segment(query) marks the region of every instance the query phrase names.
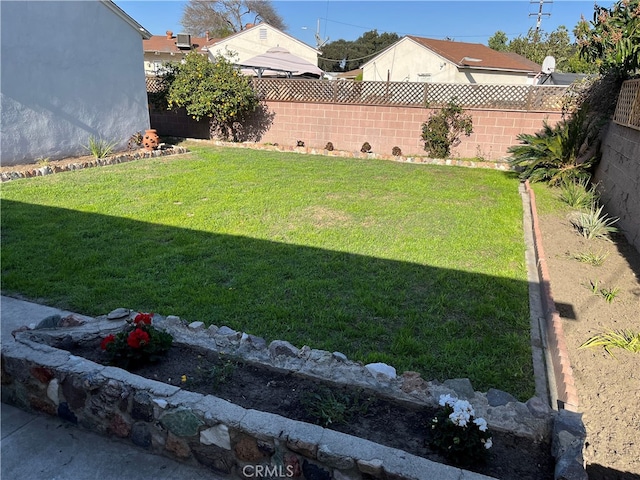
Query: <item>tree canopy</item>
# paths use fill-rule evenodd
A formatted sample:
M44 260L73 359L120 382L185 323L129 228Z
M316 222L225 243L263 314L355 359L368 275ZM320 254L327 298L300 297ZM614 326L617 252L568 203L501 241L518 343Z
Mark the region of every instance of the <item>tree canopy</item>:
M581 55L585 60L597 64L603 73L614 71L622 76L627 76L637 72L640 68L640 0L622 0L617 2L609 9L595 5L593 21L589 23L583 18L577 26L575 32L580 48Z
M526 36L519 36L509 41L506 34L498 30L488 41L488 46L499 51L513 52L541 65L546 56L553 56L556 61L556 70L561 72L584 73L597 73L597 66L580 58L580 51L578 45L571 42L569 32L565 26L560 26L552 32L537 31L533 28L529 30Z
M190 0L184 7L181 23L187 32L193 35L202 36L208 31L210 36L222 38L231 34L239 32L246 28L246 25L264 22L282 31L286 30L286 25L269 0Z
M386 33L378 34L377 30L372 30L365 33L360 37L354 41L347 41L342 39L328 43L321 48L323 54L319 59L319 67L326 71L347 71L359 68L363 64L367 62L373 55L378 53L399 40L399 36L394 33Z

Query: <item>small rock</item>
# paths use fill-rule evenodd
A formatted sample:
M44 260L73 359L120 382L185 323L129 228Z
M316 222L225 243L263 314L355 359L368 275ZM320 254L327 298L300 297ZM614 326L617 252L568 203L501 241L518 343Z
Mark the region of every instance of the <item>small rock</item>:
M471 383L468 378L460 378L458 379L452 379L444 381L443 385L453 390L457 394L459 398L467 400L471 400L475 396L475 392Z
M73 314L67 316L62 318L58 325L60 327L72 327L84 325L87 321Z
M194 330L204 330L204 322L200 321L197 321L190 323L188 326L189 329Z
M238 332L234 330L227 326L223 326L218 329L217 333L218 335L227 336L232 336L237 334Z
M146 423L142 422L137 422L133 424L131 431L131 438L132 442L136 445L144 448L148 448L151 446L152 440L151 434L148 427Z
M381 377L389 379L395 379L397 375L396 374L396 370L395 368L384 363L372 363L364 366L371 374L375 378Z
M204 445L215 445L227 450L231 450L231 445L228 427L223 424L219 424L200 432L200 443Z
M170 315L166 317L165 322L166 325L179 325L181 322L181 320L179 316Z
M269 351L272 358L282 355L288 357L297 357L300 350L288 342L280 340L273 340L269 346Z
M512 395L506 392L496 389L492 388L487 392L486 397L489 405L495 407L505 405L511 402L517 402L517 399Z
M357 463L358 469L363 473L373 476L377 478L381 475L383 465L383 461L379 459L373 459L369 460L358 460Z
M338 361L341 362L346 362L348 359L346 355L340 352L336 351L332 353L332 357Z
M45 318L38 323L35 329L42 329L57 328L61 320L61 315L55 314Z
M401 389L406 393L417 392L426 390L427 386L427 382L421 378L420 373L411 371L406 371L401 375L402 383Z
M16 329L11 332L11 335L15 338L18 333L31 330L32 329L28 326L24 325Z
M553 411L549 404L540 397L531 397L526 403L528 409L532 415L536 418L545 418L550 415Z
M107 313L107 319L110 320L120 320L126 318L128 318L132 310L123 308L117 308L109 313L108 315Z
M59 383L57 379L52 379L47 388L47 396L55 405L59 405Z

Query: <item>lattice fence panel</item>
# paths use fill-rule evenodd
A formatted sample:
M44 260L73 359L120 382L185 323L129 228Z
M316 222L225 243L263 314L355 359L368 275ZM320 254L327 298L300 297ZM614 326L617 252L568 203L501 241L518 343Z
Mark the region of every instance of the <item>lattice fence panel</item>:
M160 77L146 77L146 88L148 93L159 93L165 90L166 86L165 87L164 79Z
M640 130L640 78L633 80L628 80L623 83L618 99L614 116L614 122L621 125Z

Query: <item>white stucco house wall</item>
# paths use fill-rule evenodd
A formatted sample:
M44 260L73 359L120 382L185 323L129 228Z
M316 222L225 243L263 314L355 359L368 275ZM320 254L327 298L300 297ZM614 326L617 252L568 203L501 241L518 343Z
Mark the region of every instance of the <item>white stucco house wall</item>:
M260 23L249 27L233 35L224 38L206 47L209 52L211 58L219 54L226 55L228 51L237 55L233 58L234 62L240 64L253 57L263 54L273 47L280 47L286 49L293 55L301 58L317 66L319 51L291 36L265 23Z
M520 85L533 84L542 67L518 55L501 53L481 44L429 39L415 36L405 36L362 66L364 81L418 82L472 84L501 84Z
M0 136L0 157L2 165L34 162L41 158L55 159L88 154L84 147L91 136L117 142L116 150L125 148L131 134L150 128L141 41L151 34L112 2L103 0L79 1L55 1L32 1L0 2L1 32Z

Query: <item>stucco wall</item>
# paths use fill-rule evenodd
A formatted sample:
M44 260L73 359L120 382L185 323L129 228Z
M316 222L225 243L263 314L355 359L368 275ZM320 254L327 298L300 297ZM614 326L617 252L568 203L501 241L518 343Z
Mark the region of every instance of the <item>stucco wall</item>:
M98 1L54 1L50 2L1 2L1 95L2 165L35 161L39 158L59 159L68 156L87 154L82 145L87 145L90 135L118 142L118 148L125 148L129 137L135 132L149 128L149 118L143 64L143 53L140 33Z
M604 137L602 151L602 158L596 171L595 177L601 196L601 200L609 214L621 218L616 226L625 234L628 241L640 252L640 131L619 125L611 122Z
M407 37L405 37L395 44L395 46L382 53L373 60L363 65L363 81L417 82L426 81L434 83L466 83L523 85L531 83L527 73L520 74L507 72L480 70L469 68L460 70L448 60L430 51ZM428 81L424 74L430 74Z

